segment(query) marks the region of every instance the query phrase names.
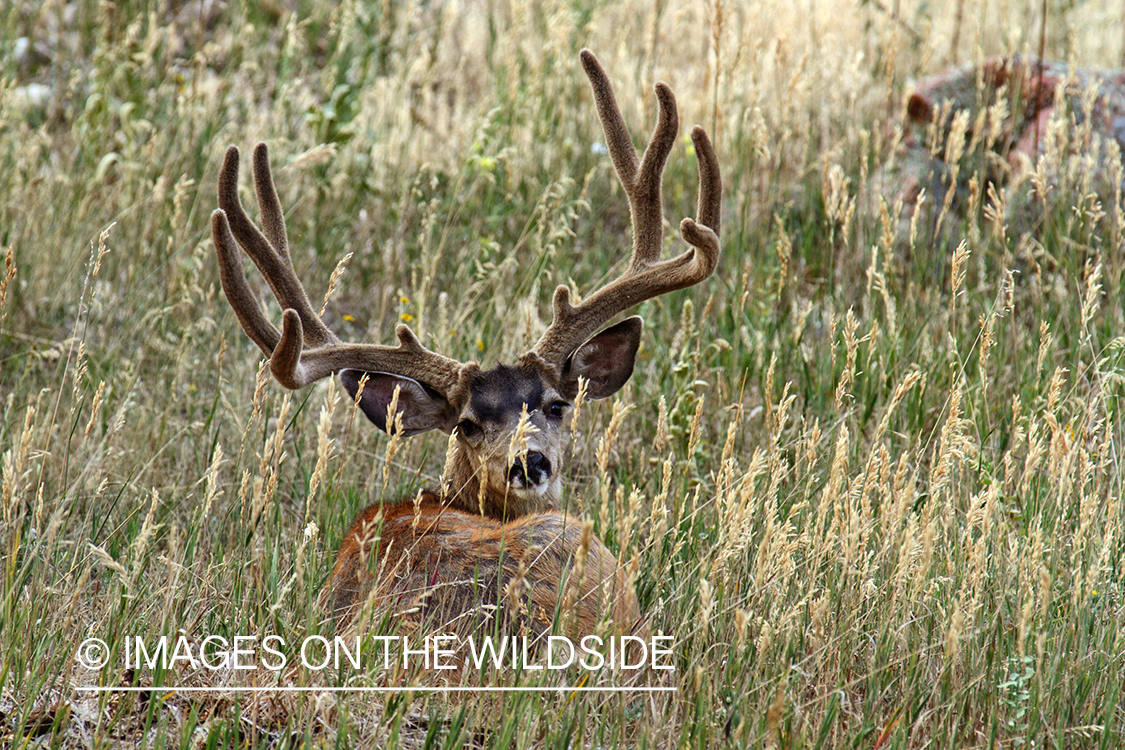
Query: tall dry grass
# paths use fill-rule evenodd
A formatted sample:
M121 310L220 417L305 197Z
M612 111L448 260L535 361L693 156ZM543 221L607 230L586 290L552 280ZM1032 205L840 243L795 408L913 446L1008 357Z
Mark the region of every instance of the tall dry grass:
M690 3L179 3L54 1L0 6L0 287L0 562L0 745L245 745L934 747L1001 746L1113 747L1121 744L1122 622L1122 202L1092 192L1064 118L1045 144L1034 233L1021 233L1000 207L1029 193L1012 183L981 199L952 236L917 227L904 244L870 180L892 151L908 81L958 60L1038 49L1039 5L1004 3ZM652 81L663 77L677 93L684 122L705 124L716 141L726 186L721 269L704 287L642 305L648 329L633 380L611 404L585 403L572 445L567 501L629 569L653 629L675 635L674 694L281 694L222 691L223 686L318 685L323 673L84 672L72 657L84 637L105 638L118 664L125 635L278 633L290 642L331 630L319 593L350 517L371 500L410 498L437 479L447 448L442 435L393 442L363 422L331 383L289 395L272 383L220 294L208 223L223 148L269 141L299 269L315 298L338 268L325 316L346 337L385 343L400 319L449 356L491 362L521 352L542 330L555 283L593 289L627 254L628 209L608 162L576 52L585 45L599 52L638 140L653 116ZM1121 60L1120 8L1085 2L1048 9L1046 53L1084 65L1111 66ZM665 202L670 221L692 212L696 179L687 140L667 167ZM85 695L77 686L122 683L210 688L202 692ZM427 675L374 671L333 675L339 685L425 684ZM951 161L964 179L981 169L982 151L967 148ZM507 676L508 684L538 684L536 675Z

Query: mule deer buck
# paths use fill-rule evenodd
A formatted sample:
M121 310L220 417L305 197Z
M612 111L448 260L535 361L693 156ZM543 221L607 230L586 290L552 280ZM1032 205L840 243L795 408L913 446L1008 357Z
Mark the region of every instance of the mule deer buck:
M584 49L580 58L592 86L609 153L627 194L633 226L633 253L626 271L575 306L567 286L558 286L553 297L553 321L536 344L513 364L484 369L474 362L462 363L426 349L407 325L397 325L398 346L344 343L321 321L295 272L282 211L264 143L255 148L253 170L262 230L247 217L238 195L239 151L229 147L221 170L212 227L224 291L245 332L269 358L275 380L294 390L337 373L363 413L382 430L410 435L434 429L454 434L440 486L398 504L373 504L359 514L340 546L328 591L339 624L346 624L365 603L402 617L409 626L461 630L493 626L538 635L548 633L558 612L573 618L570 631L588 635L607 617L619 631L642 629L635 597L613 555L578 519L553 511L560 499L567 413L582 386L588 399L603 399L615 393L631 376L643 326L640 317L631 317L598 332L609 320L645 300L697 284L711 275L718 261L721 181L716 156L706 133L698 126L692 130L700 181L696 221L685 217L679 228L690 249L672 259L660 260L663 230L661 183L665 162L677 138L678 116L673 93L664 82L655 86L660 116L640 163L606 75L594 54ZM284 310L280 332L267 320L244 275L239 244L263 275Z

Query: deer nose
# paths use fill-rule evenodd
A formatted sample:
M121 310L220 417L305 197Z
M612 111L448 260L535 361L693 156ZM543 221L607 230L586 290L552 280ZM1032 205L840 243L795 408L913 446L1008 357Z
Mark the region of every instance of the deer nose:
M548 479L551 473L551 464L548 458L538 451L529 451L525 457L517 458L509 473L508 482L516 486L538 486Z

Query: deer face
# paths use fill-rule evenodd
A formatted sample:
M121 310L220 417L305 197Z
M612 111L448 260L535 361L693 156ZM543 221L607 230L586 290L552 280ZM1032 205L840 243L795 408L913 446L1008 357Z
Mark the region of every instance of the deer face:
M505 498L505 506L534 507L555 505L561 496L561 461L567 438L565 419L573 405L544 369L526 360L515 366L500 365L490 370L477 372L471 379L468 401L462 409L455 427L458 441L468 459L466 465L475 469L485 494L492 498Z
M641 319L633 317L605 330L578 348L565 362L561 372L534 354L523 355L515 366L500 365L488 370L467 370L460 398L455 402L415 380L396 375L348 369L339 373L345 387L354 399L363 380L359 406L366 416L382 430L408 435L432 429L456 433L456 449L446 468L444 482L452 493L451 503L501 519L555 506L560 499L562 483L561 463L567 440L568 417L582 380L586 380L586 398L599 400L615 393L631 377L642 328ZM387 418L397 391L394 420Z

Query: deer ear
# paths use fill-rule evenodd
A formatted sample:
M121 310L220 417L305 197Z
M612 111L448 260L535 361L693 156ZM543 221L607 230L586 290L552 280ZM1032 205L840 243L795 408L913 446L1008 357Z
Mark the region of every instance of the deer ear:
M634 315L599 333L582 345L568 358L562 372L562 386L565 398L572 399L577 395L579 377L585 378L589 383L586 397L590 399L600 399L608 397L620 389L631 378L643 328L642 318Z
M415 380L403 376L352 369L344 369L338 374L347 392L355 399L361 379L366 374L363 392L359 399L359 406L369 420L385 432L391 433L393 426L388 427L388 413L396 388L399 392L396 411L400 416L403 436L408 436L434 429L450 432L456 422L456 414L448 401L438 393Z

